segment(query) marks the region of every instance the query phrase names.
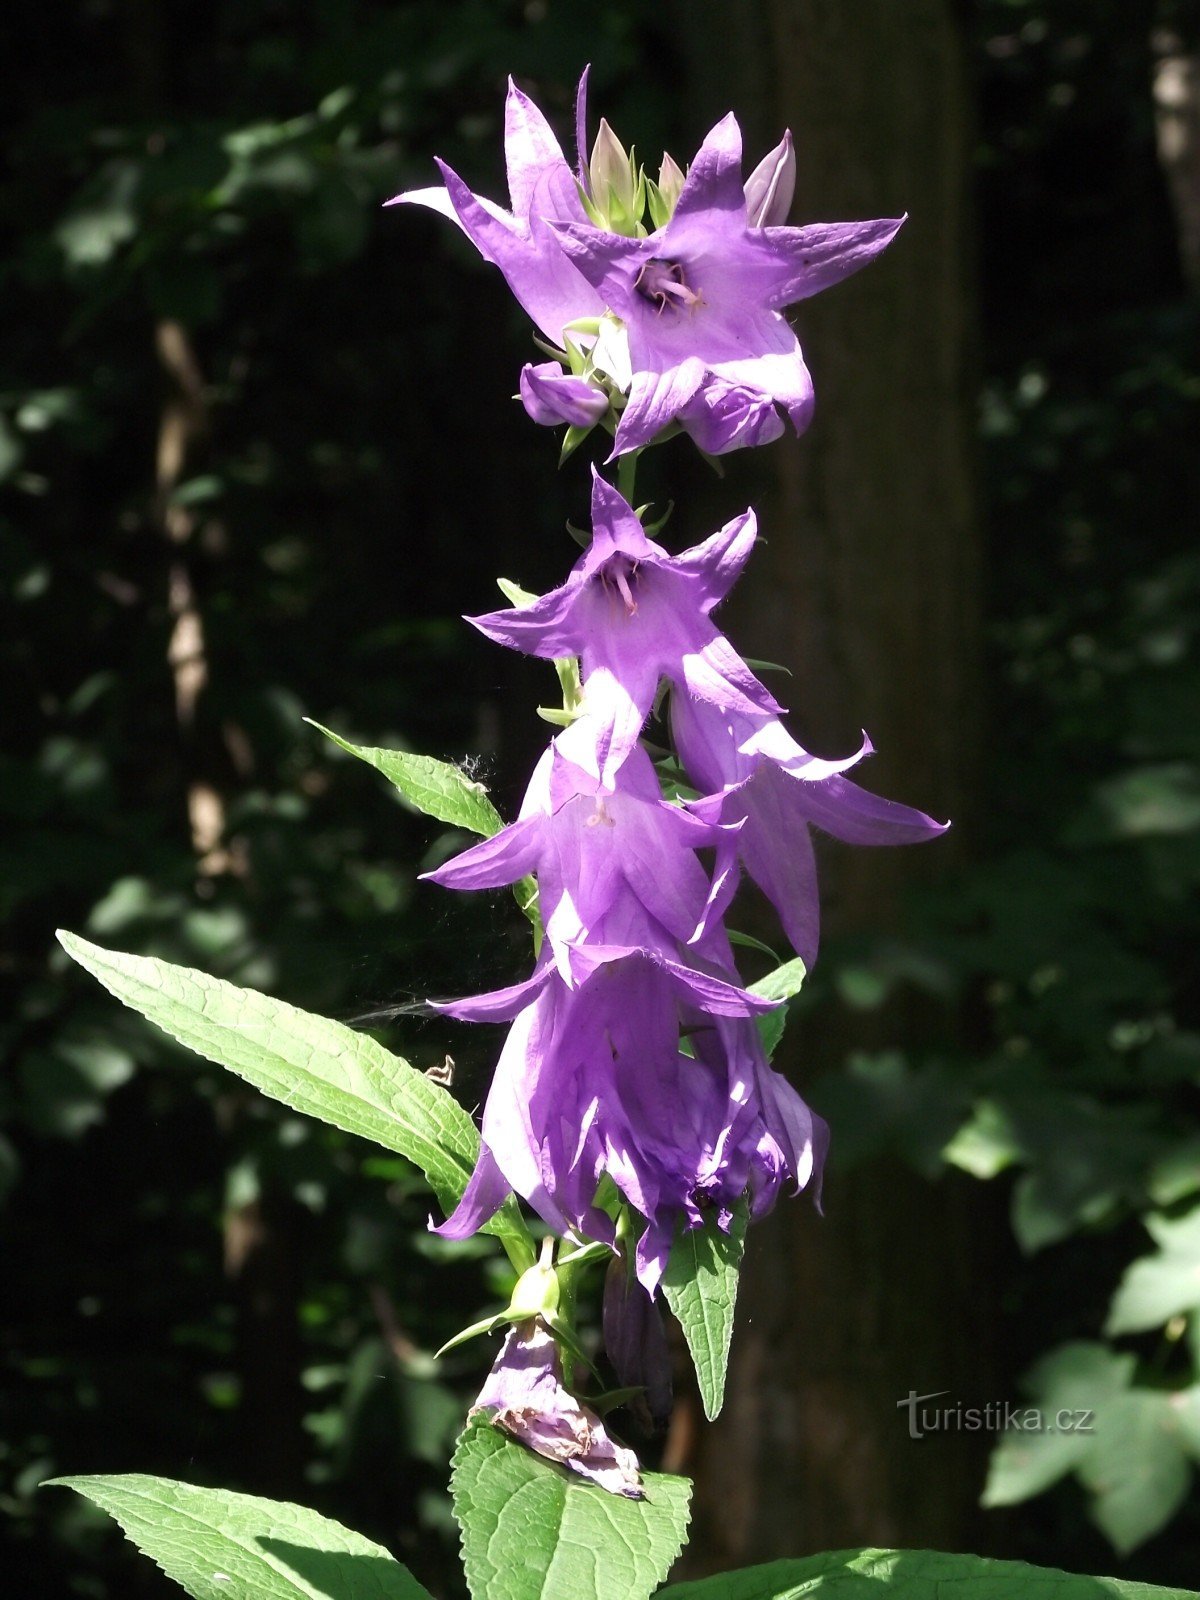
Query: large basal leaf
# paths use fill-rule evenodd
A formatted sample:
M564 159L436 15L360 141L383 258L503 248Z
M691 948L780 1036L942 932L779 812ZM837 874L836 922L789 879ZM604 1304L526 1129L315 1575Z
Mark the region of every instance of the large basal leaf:
M692 1358L705 1415L711 1419L719 1414L723 1402L727 1365L733 1330L739 1274L748 1218L746 1201L738 1203L729 1233L719 1230L713 1217L702 1228L681 1230L675 1239L663 1281L663 1290L671 1310L681 1326Z
M1198 1600L1194 1592L1109 1578L1075 1575L1016 1562L929 1551L862 1550L827 1553L796 1560L784 1560L695 1582L672 1586L663 1591L660 1600Z
M342 749L373 766L418 810L446 824L489 837L501 829L504 822L489 799L484 785L470 778L453 764L415 753L356 745L311 719L305 720Z
M453 1210L466 1185L478 1154L479 1136L470 1117L449 1093L367 1035L251 990L157 959L106 950L68 932L58 933L63 949L116 997L201 1056L224 1067L283 1104L402 1154L424 1173L445 1210ZM491 1232L527 1241L527 1233L511 1198L487 1227Z
M74 1489L114 1517L131 1541L196 1600L432 1600L427 1591L385 1549L317 1513L295 1505L143 1475L63 1477L49 1483Z
M688 1520L691 1485L687 1478L644 1473L645 1500L637 1501L613 1495L534 1454L480 1417L470 1423L455 1451L451 1484L456 1519L460 1525L467 1581L474 1600L644 1600L661 1584L683 1545Z

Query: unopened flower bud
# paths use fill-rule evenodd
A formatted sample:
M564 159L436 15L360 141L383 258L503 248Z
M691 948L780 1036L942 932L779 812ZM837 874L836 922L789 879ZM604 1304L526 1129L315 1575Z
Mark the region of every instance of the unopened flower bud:
M533 421L546 426L565 424L578 427L590 427L604 415L609 407L608 394L585 379L565 372L554 361L536 364L527 364L520 374L519 393L522 404Z
M666 202L670 212L673 211L685 181L685 174L668 152L664 152L660 169L658 184L659 191Z
M638 184L631 157L605 119L601 120L588 168L593 202L612 230L632 237L638 220L636 199Z
M791 132L787 129L781 141L757 166L744 184L748 224L753 227L779 226L786 223L793 199L796 177L796 161Z
M558 1308L560 1299L560 1286L554 1267L538 1263L524 1272L515 1285L506 1315L517 1321L536 1316L552 1317Z

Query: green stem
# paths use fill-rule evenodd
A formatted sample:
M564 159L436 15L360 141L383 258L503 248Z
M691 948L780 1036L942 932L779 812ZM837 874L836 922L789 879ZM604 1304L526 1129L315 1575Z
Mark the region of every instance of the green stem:
M618 463L618 489L625 500L632 506L634 502L634 495L637 465L641 450L635 449L620 457Z

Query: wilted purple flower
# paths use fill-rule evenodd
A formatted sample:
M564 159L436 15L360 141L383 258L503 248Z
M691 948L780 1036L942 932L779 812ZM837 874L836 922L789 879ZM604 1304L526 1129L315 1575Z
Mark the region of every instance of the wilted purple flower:
M520 398L527 413L537 423L548 426L564 424L581 427L592 427L609 409L609 396L583 378L564 371L556 361L536 364L527 364L521 371L519 383Z
M484 1106L480 1160L458 1208L438 1231L451 1238L472 1235L496 1211L510 1188L521 1194L556 1232L616 1244L613 1222L595 1202L599 1179L606 1174L647 1223L636 1251L638 1277L652 1293L662 1274L679 1217L697 1226L711 1209L727 1224L738 1196L766 1175L777 1186L781 1174L763 1171L764 1113L758 1099L754 1060L742 1049L685 1055L679 1051L681 1016L690 1029L715 1027L713 1019L750 1017L772 1007L729 981L685 966L653 950L579 944L569 950L570 987L544 956L530 980L507 989L438 1007L464 1020L513 1020ZM803 1154L787 1169L795 1174L806 1164Z
M561 1355L553 1338L539 1318L531 1318L511 1328L471 1412L491 1411L493 1423L536 1453L610 1492L632 1498L643 1498L638 1464L633 1452L612 1440L598 1415L570 1393L565 1384Z
M446 188L411 191L394 199L424 204L457 221L487 260L499 266L517 299L548 338L561 347L567 327L602 318L618 324L626 350L613 377L629 394L614 445L614 455L639 447L676 419L713 382L721 384L727 411L731 396L750 395L783 411L799 433L812 415L812 385L796 336L781 311L844 278L874 258L893 238L903 219L779 227L792 169L789 139L768 157L742 187L740 127L730 114L710 132L690 168L670 217L650 235L638 238L591 225L575 178L541 112L510 82L504 125L511 213L474 195L450 168L439 162ZM762 423L740 427L725 425L722 449L765 440Z
M818 901L810 827L817 827L848 843L874 845L918 843L943 833L949 827L910 807L870 794L843 774L873 750L868 739L854 755L836 762L813 757L795 742L776 718L720 708L685 694L672 695L671 726L679 756L692 783L706 796L690 808L709 820L742 825L725 837L725 849L737 852L749 875L769 897L797 954L810 966L815 957L818 939Z
M594 472L592 503L593 539L564 584L527 606L499 611L468 619L490 638L531 655L552 658L580 656L585 713L558 741L561 752L608 783L635 744L663 675L702 701L752 715L777 713L781 708L709 620L708 613L726 595L748 557L756 535L755 515L749 511L677 558L649 538L623 496Z

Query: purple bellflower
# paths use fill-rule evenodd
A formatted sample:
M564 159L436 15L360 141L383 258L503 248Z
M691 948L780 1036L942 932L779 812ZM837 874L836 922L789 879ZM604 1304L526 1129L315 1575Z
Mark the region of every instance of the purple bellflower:
M490 1412L492 1422L531 1450L612 1493L639 1499L644 1497L637 1461L632 1451L612 1440L599 1416L567 1390L559 1347L541 1320L535 1316L511 1328L471 1413Z
M817 827L843 841L861 845L894 845L924 842L947 829L920 811L869 793L843 774L873 750L869 739L850 757L830 762L811 755L792 739L777 717L747 716L676 692L671 701L671 727L680 759L691 781L706 796L689 807L708 820L738 826L723 836L721 849L736 852L747 872L772 901L794 950L809 967L817 957L818 905L815 862L809 828ZM723 896L732 892L728 875Z
M502 990L436 1007L465 1021L512 1021L483 1110L480 1159L457 1209L437 1231L447 1237L464 1238L479 1230L513 1189L560 1235L616 1243L613 1221L596 1203L597 1188L604 1173L647 1222L636 1253L638 1277L651 1293L661 1277L679 1216L698 1226L714 1204L727 1223L737 1198L746 1190L762 1137L753 1075L736 1055L703 1062L679 1051L681 1015L706 1027L713 1017L751 1017L773 1006L728 981L708 975L646 948L579 944L570 948L570 986L544 958L528 981Z
M468 619L488 637L525 653L546 658L581 657L584 713L558 741L561 752L608 783L634 747L655 698L660 678L665 676L698 700L751 715L775 715L781 708L710 621L709 613L731 589L757 537L754 515L750 510L683 555L674 557L646 535L633 509L593 468L593 540L564 583L528 606L502 610Z
M720 842L724 829L664 800L651 761L640 745L633 748L610 789L561 755L562 734L538 762L517 821L426 875L442 886L459 890L478 890L513 884L530 872L538 876L540 906L549 951L565 982L572 983L579 944L656 948L678 959L702 934L724 888L712 889L694 851ZM730 959L725 976L736 983Z
M662 221L651 234L627 210L626 184L605 185L621 198L620 233L596 207L602 196L587 194L587 173L576 179L541 111L510 81L505 118L505 144L511 211L474 195L446 163L439 163L446 187L408 191L389 202L421 203L456 221L486 259L499 267L519 302L554 346L594 339L595 368L624 401L613 455L639 448L678 419L711 454L766 441L785 415L798 433L808 424L813 404L812 383L796 336L782 309L836 283L872 260L892 239L904 219L783 227L795 173L789 135L742 185L740 128L730 114L708 134L673 203L674 180L655 187ZM623 152L610 132L600 151L607 171L616 172L615 151ZM586 121L582 81L578 124ZM633 180L633 197L645 186Z

